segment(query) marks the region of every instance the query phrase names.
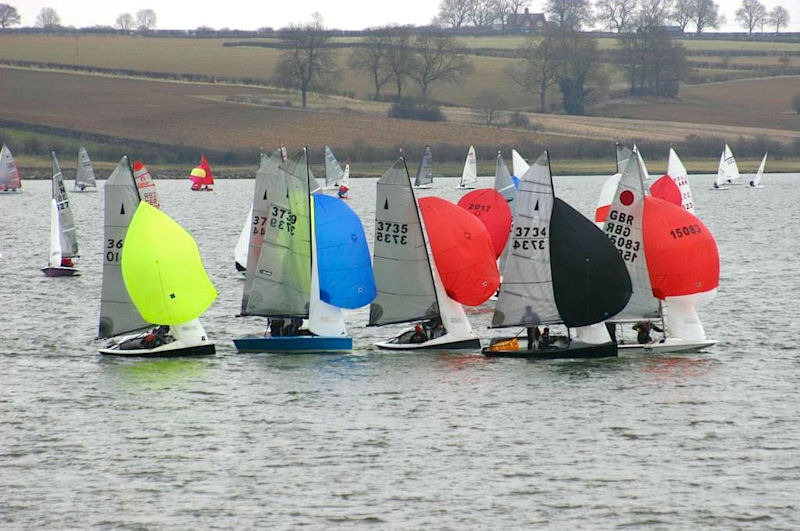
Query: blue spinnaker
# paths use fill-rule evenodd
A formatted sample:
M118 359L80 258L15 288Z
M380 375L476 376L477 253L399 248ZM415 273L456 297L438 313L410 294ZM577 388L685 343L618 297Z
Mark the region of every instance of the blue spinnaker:
M355 212L343 200L321 194L314 194L314 218L320 293L320 300L340 308L355 309L368 304L376 297L377 293L368 246L362 224Z

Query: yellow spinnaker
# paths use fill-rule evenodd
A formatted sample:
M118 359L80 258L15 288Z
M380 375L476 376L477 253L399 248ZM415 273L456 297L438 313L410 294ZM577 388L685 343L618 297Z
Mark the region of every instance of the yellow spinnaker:
M153 323L165 325L178 325L199 317L217 297L217 292L203 266L199 251L192 236L166 214L143 201L139 205L129 225L121 253L121 267L124 283L134 305L145 320Z

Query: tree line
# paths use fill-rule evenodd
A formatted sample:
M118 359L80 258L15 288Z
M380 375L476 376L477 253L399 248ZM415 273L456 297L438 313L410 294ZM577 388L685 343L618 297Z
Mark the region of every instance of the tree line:
M119 15L116 19L114 28L125 30L130 30L137 29L141 31L155 30L157 17L154 9L140 9L135 14L125 13ZM60 17L57 11L51 7L42 7L36 16L35 26L41 28L52 29L62 27ZM7 28L21 23L21 18L17 9L10 4L0 3L0 28Z

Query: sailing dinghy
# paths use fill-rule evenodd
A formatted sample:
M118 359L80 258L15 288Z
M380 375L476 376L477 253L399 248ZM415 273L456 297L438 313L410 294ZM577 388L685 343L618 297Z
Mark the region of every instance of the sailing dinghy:
M215 350L198 319L216 297L216 292L203 267L197 247L192 237L170 218L141 200L127 157L123 157L104 186L105 202L104 253L99 338L115 338L112 343L98 351L102 354L143 357L158 357L213 354Z
M610 321L621 326L660 321L665 334L662 340L648 343L628 342L623 335L618 339L618 352L675 352L700 350L716 342L707 338L696 312L695 305L712 299L716 293L719 279L719 256L714 239L707 227L689 211L675 204L647 193L641 164L637 162L625 166L605 224L605 232L619 251L630 274L633 292L626 307Z
M241 232L234 249L234 262L236 270L241 273L245 273L246 267L250 233L252 225L253 213L253 207L251 206Z
M616 347L602 323L624 308L631 294L631 281L620 254L597 226L565 202L554 196L548 153L544 152L522 177L514 214L511 250L503 272L503 282L493 316L491 328L520 327L529 328L559 324L566 325L568 335L549 345L540 345L523 340L527 344L522 348L518 337L495 338L482 352L488 357L518 357L530 359L593 358L616 356ZM576 337L571 339L570 327L575 329Z
M768 153L765 153L763 158L755 175L752 180L750 180L748 188L763 188L763 185L761 183L763 176L766 161Z
M0 150L0 192L16 192L22 185L21 175L19 171L11 151L5 143Z
M740 177L738 166L732 153L727 143L721 155L717 174L712 189L717 190L727 190L731 184L737 184Z
M688 179L688 173L682 162L673 148L670 148L668 159L668 166L667 173L655 181L650 186L650 195L663 199L682 207L690 213L694 213L694 207L693 198ZM640 163L641 167L644 167L643 159Z
M74 267L73 259L78 258L78 247L75 224L61 170L56 155L52 152L52 185L51 214L50 251L47 267L43 268L42 272L49 277L75 276L79 274L78 270Z
M477 167L476 154L474 146L470 146L465 162L458 188L459 189L475 189L478 182Z
M378 293L371 306L368 327L417 322L416 326L402 331L392 339L376 343L377 347L393 350L447 349L480 349L480 341L474 334L460 301L471 305L481 304L498 288L499 279L489 236L480 221L460 207L439 198L431 197L416 202L404 158L400 157L377 182L375 233L373 264ZM426 244L426 230L429 236L433 263Z
M133 174L136 185L141 198L152 206L160 209L161 207L156 190L155 182L148 168L140 161L136 159L133 166Z
M503 251L509 238L512 224L512 212L508 202L496 189L478 189L464 195L457 204L479 219L485 226L490 237L495 256L495 258L499 258Z
M513 203L518 193L518 188L519 186L510 173L500 151L498 151L496 162L496 166L494 182L494 189L498 191L505 199L509 204L509 205L513 210Z
M209 187L214 184L214 176L209 164L204 154L201 154L201 159L200 164L192 169L190 173L191 189L193 191L213 191L213 188Z
M96 191L96 178L93 167L93 164L85 147L81 146L78 151L77 158L76 175L73 188L73 191L79 192Z
M433 164L432 151L430 146L426 146L423 157L420 162L414 182L414 188L433 188Z
M329 146L325 145L324 149L325 163L325 184L324 189L329 190L338 190L341 184L344 184L344 172L334 154Z
M316 187L308 166L307 150L303 148L284 163L262 157L261 179L257 178L253 207L254 212L247 271L242 304L242 315L258 315L270 318L269 334L235 339L234 343L238 352L317 353L338 353L352 351L352 338L347 335L342 309L354 309L368 304L376 295L366 240L360 220L347 204L333 197L312 193ZM299 328L303 319L308 319L308 330Z

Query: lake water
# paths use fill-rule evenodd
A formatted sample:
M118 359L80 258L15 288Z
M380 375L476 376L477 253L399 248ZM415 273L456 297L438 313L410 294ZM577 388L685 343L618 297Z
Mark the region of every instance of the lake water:
M650 525L665 528L800 528L800 360L797 347L800 234L799 175L770 175L761 190L710 191L712 176L691 177L698 214L717 237L722 267L718 298L698 310L707 332L720 343L703 353L581 361L487 360L477 352L404 354L375 350L372 341L391 336L399 327L365 328L367 309L347 314L356 349L348 356L236 354L230 339L265 328L263 318L237 318L243 281L233 268L232 251L248 212L253 180L219 180L214 193L191 193L187 181L157 181L163 209L194 235L220 296L201 320L217 345L217 356L199 359L135 360L99 356L95 340L99 310L103 192L71 194L81 245L80 278L48 279L39 270L48 260L50 182L26 181L21 195L0 194L0 309L0 528L284 528L377 527L388 528L609 528ZM602 177L556 177L556 193L584 213L593 212ZM376 179L354 180L349 204L361 215L371 242ZM469 312L477 333L488 338L489 307ZM457 200L456 179L442 179L435 189L422 192Z

